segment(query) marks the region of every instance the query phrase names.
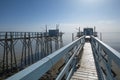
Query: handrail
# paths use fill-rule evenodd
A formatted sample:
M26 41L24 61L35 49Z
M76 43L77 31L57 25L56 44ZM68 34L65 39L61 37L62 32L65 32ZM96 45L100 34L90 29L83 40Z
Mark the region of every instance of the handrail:
M60 73L57 77L56 80L61 80L64 75L67 71L68 69L69 71L69 67L71 63L74 65L75 65L76 61L75 55L76 57L76 54L79 54L79 50L80 52L83 47L83 44L80 45L79 45L77 49L76 49L74 53L68 61ZM74 60L75 59L75 60L73 64L72 61ZM69 76L68 75L68 77L69 77Z
M120 53L104 43L97 38L93 36L91 36L91 43L92 47L95 60L96 66L98 72L99 80L113 80L120 79L119 75L120 77Z
M35 63L27 68L23 70L8 78L5 80L37 80L41 78L39 77L41 77L49 70L53 67L53 65L57 63L62 57L68 53L69 53L69 51L75 47L78 47L80 45L84 45L84 40L85 42L84 38L86 37L83 36L78 39L69 44L58 50L49 55L41 60Z

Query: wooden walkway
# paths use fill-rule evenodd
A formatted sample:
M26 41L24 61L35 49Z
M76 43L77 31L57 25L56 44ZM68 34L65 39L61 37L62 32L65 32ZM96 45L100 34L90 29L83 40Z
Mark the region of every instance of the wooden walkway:
M78 68L76 72L74 72L73 77L72 75L71 80L98 80L96 69L93 56L92 51L91 45L88 41L87 43L85 43L83 51L83 54L81 59L79 63L80 67Z

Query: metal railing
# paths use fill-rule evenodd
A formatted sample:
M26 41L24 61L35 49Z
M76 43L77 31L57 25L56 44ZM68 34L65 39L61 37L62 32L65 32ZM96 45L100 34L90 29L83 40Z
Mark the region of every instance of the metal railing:
M99 39L92 36L91 37L91 43L93 51L95 61L98 74L99 80L120 80L120 53L115 50L101 41Z
M64 80L69 80L75 68L75 66L77 63L79 54L83 47L85 42L85 37L83 36L81 37L80 38L65 46L49 55L41 60L35 63L27 68L23 70L8 78L7 80L37 80L39 79L47 72L59 61L63 58L65 59L65 60L63 67L58 71L60 72L56 75L55 79L57 80L66 79Z

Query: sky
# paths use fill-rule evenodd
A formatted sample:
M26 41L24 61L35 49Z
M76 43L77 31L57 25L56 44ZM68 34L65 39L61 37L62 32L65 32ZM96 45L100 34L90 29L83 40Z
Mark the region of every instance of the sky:
M73 32L77 31L77 27L81 27L81 30L84 27L92 27L96 26L98 32L120 32L120 0L0 0L0 31L30 31L34 32L37 31L37 32L41 31L45 31L45 25L47 25L49 29L50 28L55 28L56 24L59 24L60 31L61 30L65 32Z

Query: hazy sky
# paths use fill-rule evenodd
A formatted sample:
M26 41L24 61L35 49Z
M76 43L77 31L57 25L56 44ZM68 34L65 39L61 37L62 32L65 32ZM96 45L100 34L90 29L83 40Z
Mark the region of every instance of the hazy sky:
M45 30L45 27L44 27L46 24L51 28L55 27L56 24L60 24L60 29L64 31L73 32L71 31L75 32L76 28L80 26L81 27L91 27L96 26L98 31L101 31L120 32L120 0L0 0L0 31L38 31Z

